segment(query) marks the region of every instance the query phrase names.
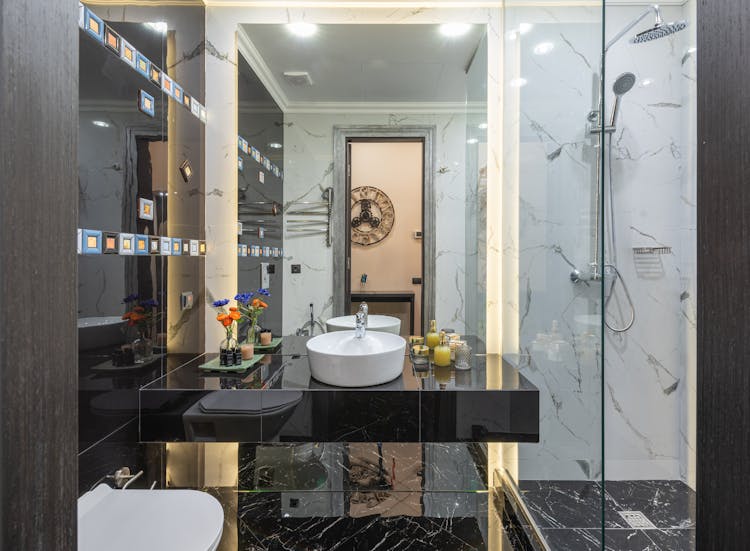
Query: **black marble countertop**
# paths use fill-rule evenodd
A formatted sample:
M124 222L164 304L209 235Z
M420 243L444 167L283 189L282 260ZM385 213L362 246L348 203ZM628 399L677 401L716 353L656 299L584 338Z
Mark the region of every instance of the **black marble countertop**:
M303 336L284 339L276 353L264 356L258 364L239 374L201 371L199 366L214 358L215 353L192 357L181 363L171 355L163 362L163 375L140 388L138 400L141 441L310 442L537 442L539 438L539 391L512 365L496 355L474 355L470 370L434 367L419 371L405 355L401 377L387 384L361 388L347 388L326 385L312 379Z
M538 392L537 388L531 383L514 367L497 356L474 355L471 360L471 368L466 370L435 366L422 370L415 369L408 357L404 357L402 376L386 384L367 387L345 388L332 386L319 382L312 377L307 356L295 353L286 353L283 344L280 353L265 355L256 365L241 373L231 373L200 370L199 366L215 358L218 354L206 354L193 358L181 365L167 365L165 373L142 387L144 391L163 389L184 390L209 390L224 389L253 390L289 390L320 391L343 390L351 392L386 391L478 391L491 390L507 392Z

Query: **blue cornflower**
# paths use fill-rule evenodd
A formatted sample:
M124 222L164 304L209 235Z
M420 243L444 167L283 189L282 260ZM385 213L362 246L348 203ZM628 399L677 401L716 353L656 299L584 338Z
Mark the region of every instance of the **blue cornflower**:
M130 303L136 301L138 298L138 294L131 294L129 295L123 299L123 303Z
M219 308L217 307L222 307L228 304L229 303L229 299L222 299L213 302L213 306Z
M258 295L262 295L270 297L270 291L267 289L261 288L257 290Z
M244 305L247 305L251 300L253 296L253 293L240 293L238 294L234 297L236 301Z

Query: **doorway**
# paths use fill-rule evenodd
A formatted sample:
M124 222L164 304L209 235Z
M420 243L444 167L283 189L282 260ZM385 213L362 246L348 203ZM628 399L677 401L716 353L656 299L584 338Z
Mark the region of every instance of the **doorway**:
M351 138L347 143L347 195L350 199L347 220L351 221L348 234L349 248L349 312L355 314L361 301L366 301L372 314L390 315L401 319L401 334L407 337L422 325L422 245L423 197L424 177L423 173L424 141L419 139L372 138Z
M433 181L434 127L336 127L334 142L334 182L336 211L345 214L333 224L340 229L334 232L334 315L351 314L363 299L369 304L369 313L391 315L401 318L401 335L424 334L425 321L434 316L435 208Z

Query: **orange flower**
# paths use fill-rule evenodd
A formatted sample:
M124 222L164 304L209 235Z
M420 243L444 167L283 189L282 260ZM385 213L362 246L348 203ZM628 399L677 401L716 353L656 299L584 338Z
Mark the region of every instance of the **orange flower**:
M141 306L136 306L133 311L136 312L143 312L146 310Z
M225 321L228 317L228 315L224 313L220 313L217 317L216 319L221 322Z
M121 319L126 320L126 319L130 319L132 315L132 312L128 312L124 314Z
M236 307L231 307L229 308L230 312L237 312L238 310L238 308Z
M251 305L254 307L258 307L261 302L259 299L255 298L252 302Z
M229 317L233 320L239 320L241 319L241 315L239 312L233 311L234 312L230 312Z
M233 322L233 320L228 317L222 321L223 326L225 327L229 327Z
M265 302L261 301L259 301L259 306L262 308L267 308L268 306Z

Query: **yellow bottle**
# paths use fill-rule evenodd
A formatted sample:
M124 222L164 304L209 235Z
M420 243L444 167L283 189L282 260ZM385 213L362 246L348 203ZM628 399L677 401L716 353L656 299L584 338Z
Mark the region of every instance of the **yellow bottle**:
M441 367L446 367L451 365L451 352L445 332L441 332L439 339L439 344L434 348L433 359L435 365Z
M430 328L428 332L425 337L425 343L431 350L435 348L440 342L440 337L438 333L437 334L436 321L432 319L430 323Z

